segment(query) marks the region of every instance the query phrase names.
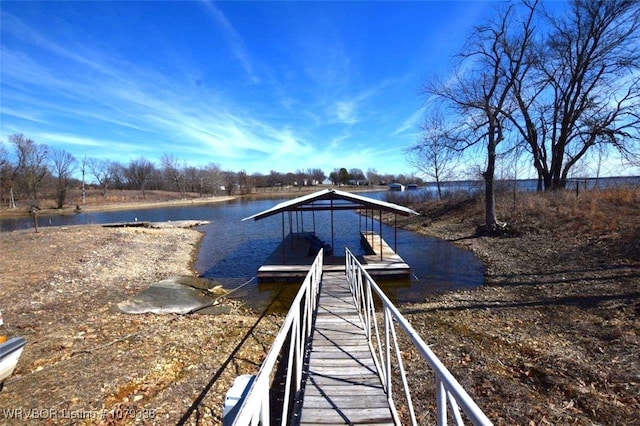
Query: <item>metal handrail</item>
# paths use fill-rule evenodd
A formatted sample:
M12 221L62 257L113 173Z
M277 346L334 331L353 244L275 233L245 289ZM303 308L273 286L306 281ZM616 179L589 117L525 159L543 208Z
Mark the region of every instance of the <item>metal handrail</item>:
M276 338L241 406L233 425L269 425L271 420L270 407L270 389L276 365L286 343L289 342L289 347L286 370L286 379L282 406L281 425L288 424L291 403L301 389L303 361L306 347L311 335L312 330L313 314L316 310L323 265L323 250L321 249L314 261L300 289L297 294Z
M346 252L346 273L356 305L365 328L373 356L397 424L401 424L395 408L392 381L392 360L395 360L402 384L412 425L418 425L416 417L395 328L394 321L409 338L433 371L436 378L436 413L438 425L447 425L447 408L457 426L463 424L461 409L474 425L492 425L492 423L463 388L388 298L347 247ZM379 325L373 296L374 292L381 302L383 331Z

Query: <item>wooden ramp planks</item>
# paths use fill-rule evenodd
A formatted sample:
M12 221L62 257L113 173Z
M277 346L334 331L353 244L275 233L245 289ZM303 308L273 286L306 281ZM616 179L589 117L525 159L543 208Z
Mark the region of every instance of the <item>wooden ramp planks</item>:
M328 425L347 424L370 425L394 425L390 408L374 364L367 339L358 314L344 273L324 272L323 276L317 315L312 338L312 348L309 361L309 367L298 425Z

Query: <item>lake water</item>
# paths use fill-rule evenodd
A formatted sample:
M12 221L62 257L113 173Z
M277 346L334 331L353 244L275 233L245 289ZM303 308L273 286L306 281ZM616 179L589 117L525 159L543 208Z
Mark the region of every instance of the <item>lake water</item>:
M276 248L282 239L281 216L277 215L258 221L242 221L242 219L276 205L281 200L238 200L230 202L202 205L94 213L84 213L66 216L39 217L40 226L51 226L139 221L206 220L211 223L199 228L204 234L195 264L196 269L200 275L215 280L228 289L233 289L253 278L261 264ZM411 280L379 282L391 299L399 303L421 301L429 294L464 288L475 287L483 282L483 266L471 252L461 249L450 243L398 229L397 251L412 268L413 276ZM234 294L235 298L242 300L251 308L262 309L274 301L285 309L297 289L296 284L257 284L255 280ZM348 247L356 254L362 254L359 237L360 223L357 213L348 211L334 212L334 246L336 254L344 251L344 247ZM316 212L316 232L321 239L331 242L330 212ZM2 231L30 228L32 223L30 218L2 220ZM382 231L383 238L393 247L394 229L383 224ZM305 231L312 231L312 218L310 213L304 219ZM374 230L379 233L379 224L375 221ZM378 199L382 194L366 194Z

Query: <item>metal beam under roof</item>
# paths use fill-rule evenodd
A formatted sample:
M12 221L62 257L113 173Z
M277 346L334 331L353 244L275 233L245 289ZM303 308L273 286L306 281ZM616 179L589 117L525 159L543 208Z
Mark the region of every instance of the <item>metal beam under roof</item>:
M353 210L368 209L379 210L398 214L406 216L420 214L406 207L395 204L334 189L326 189L317 192L280 203L273 207L257 214L241 219L244 221L252 219L259 220L286 211L298 211L302 209L306 211L317 210L342 210L349 209ZM332 205L321 202L323 201L333 201Z

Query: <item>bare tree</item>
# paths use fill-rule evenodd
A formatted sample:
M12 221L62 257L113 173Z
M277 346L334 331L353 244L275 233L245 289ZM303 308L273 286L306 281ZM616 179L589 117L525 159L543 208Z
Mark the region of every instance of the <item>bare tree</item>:
M483 176L485 184L485 228L490 231L496 230L500 224L497 218L495 206L494 181L498 145L505 140L506 116L511 113L512 108L509 95L514 81L506 76L508 68L517 74L525 62L525 50L523 46L510 58L505 55L505 49L510 46L510 33L514 31L513 24L514 6L512 5L498 14L496 19L474 29L465 49L461 55L462 67L451 84L441 84L426 86L424 92L445 101L462 120L460 120L462 134L456 138L458 145L456 149L463 150L483 142L487 155L486 166Z
M19 177L30 197L34 200L38 200L38 192L44 179L49 173L47 162L48 150L45 145L38 144L29 138L25 138L21 133L10 137L11 142L15 144L18 160L16 171L19 171L19 175L15 174L14 178Z
M303 186L305 186L305 183L307 175L304 170L300 169L298 169L294 174L294 186L297 186L300 191L301 191Z
M307 174L315 183L313 184L322 184L326 178L326 176L323 170L319 168L313 168L307 170Z
M205 185L209 187L211 195L217 195L219 190L222 185L221 169L219 165L214 163L212 163L205 166L204 171Z
M224 171L226 172L222 172L222 179L223 185L227 194L229 196L233 194L235 189L237 179L236 178L237 176L235 172L229 171Z
M112 177L112 173L113 169L111 166L110 162L93 158L89 158L86 162L88 168L91 174L96 180L102 191L102 196L106 197L108 188L111 183Z
M564 188L571 169L595 146L612 146L631 161L638 158L640 117L637 112L640 107L640 52L639 48L640 6L636 1L574 0L567 16L544 15L552 30L547 39L534 50L530 50L528 73L522 73L512 88L519 112L513 123L530 146L534 164L539 176L539 188L550 190Z
M23 163L19 157L20 151L16 149L17 158L15 162L11 161L8 150L3 148L2 155L3 155L2 166L2 187L3 191L8 191L9 195L9 207L13 209L17 208L15 199L16 199L15 189L17 176L18 176L21 170ZM24 139L23 134L16 134L9 136L9 142L15 145L17 145L16 139Z
M182 199L186 199L186 185L187 185L185 172L186 166L180 166L178 160L174 156L164 153L161 159L161 163L163 168L163 172L166 178L170 181L176 186L180 193Z
M127 179L125 175L126 170L125 166L121 163L116 161L110 161L108 163L110 178L110 184L112 188L121 190L123 189L127 189Z
M200 176L199 171L200 169L192 166L188 166L185 160L183 171L184 175L186 192L198 192L200 197L202 197L202 189Z
M124 175L129 185L136 188L141 192L143 199L146 199L146 195L145 191L148 183L155 171L155 167L152 162L142 157L136 160L131 160L128 166L124 170Z
M366 178L370 185L379 185L381 180L381 177L377 170L373 168L369 168L366 173Z
M242 171L237 172L236 177L237 175L237 181L241 196L242 195L246 195L251 193L253 188L253 183L251 177L247 174L245 170L240 170Z
M363 171L361 169L357 168L352 168L350 169L349 170L349 180L354 180L356 184L356 185L365 180L365 175Z
M442 182L453 179L455 173L454 171L458 161L460 152L455 149L457 142L441 114L435 113L427 117L423 126L421 139L415 143L406 150L406 156L408 163L421 172L435 180L439 199L442 199Z
M75 169L76 160L71 154L61 149L57 149L53 148L51 152L52 170L53 174L56 176L56 198L57 208L59 209L63 208L65 202L70 180Z

